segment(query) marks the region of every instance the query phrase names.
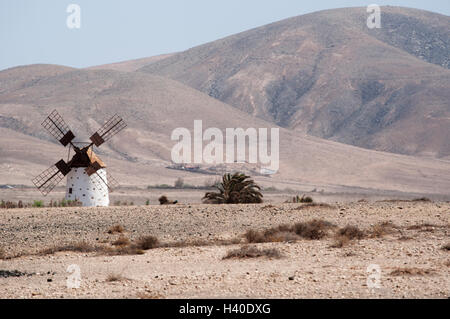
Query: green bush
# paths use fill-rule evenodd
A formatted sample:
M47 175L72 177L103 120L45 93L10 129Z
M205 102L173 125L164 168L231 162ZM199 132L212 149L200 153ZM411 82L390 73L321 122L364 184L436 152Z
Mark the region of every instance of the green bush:
M33 205L32 203L32 207L44 207L43 201L41 200L34 200Z

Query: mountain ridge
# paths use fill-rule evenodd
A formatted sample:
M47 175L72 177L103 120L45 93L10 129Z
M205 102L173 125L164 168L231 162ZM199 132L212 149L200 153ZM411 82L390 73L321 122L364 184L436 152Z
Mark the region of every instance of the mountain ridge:
M365 24L367 16L366 8L332 9L290 18L195 47L144 67L140 71L168 77L188 85L237 108L276 124L316 136L366 148L404 154L450 158L450 147L443 137L450 135L450 128L445 119L450 117L449 101L450 75L449 67L450 54L450 17L420 10L395 7L382 7L382 29L369 30ZM431 106L427 105L426 99L431 96ZM411 136L404 140L403 135Z

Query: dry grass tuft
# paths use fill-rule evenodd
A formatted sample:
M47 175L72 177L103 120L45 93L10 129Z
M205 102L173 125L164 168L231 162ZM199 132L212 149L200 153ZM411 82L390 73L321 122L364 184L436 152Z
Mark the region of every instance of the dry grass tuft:
M133 244L126 246L119 246L107 252L108 255L113 255L111 256L120 255L140 255L145 254L145 251L137 247Z
M161 299L165 297L161 295L156 293L144 292L140 292L137 294L137 298L142 299Z
M337 232L337 236L341 236L346 237L350 240L357 239L362 239L365 237L365 233L358 228L358 227L350 225L348 225L344 227L339 229Z
M308 203L305 203L293 209L298 210L299 210L311 208L329 208L327 209L335 208L334 206L324 203L319 203L312 202Z
M390 273L391 276L402 276L406 275L409 276L413 276L430 275L434 273L434 271L429 269L409 268L397 268Z
M315 219L307 222L297 223L292 226L284 224L277 227L270 228L263 231L248 230L244 236L248 243L256 243L279 242L293 242L298 240L301 238L313 240L320 239L326 236L329 229L330 229L336 226L327 221Z
M242 239L238 238L233 238L231 239L219 239L207 240L203 239L185 240L177 241L175 242L161 243L159 247L172 248L194 247L209 246L222 246L235 245L240 243Z
M80 242L78 242L70 244L58 246L54 246L49 248L44 249L38 252L37 255L46 255L53 254L59 252L80 252L85 253L96 252L101 253L108 252L111 250L106 247L102 246L92 245L84 241Z
M341 248L347 245L352 241L350 240L358 239L362 239L365 237L365 233L355 226L349 225L345 226L345 227L338 229L334 237L335 241L330 247L335 248Z
M418 224L407 227L407 230L411 230L428 231L432 231L436 228L444 227L446 226L442 226L430 223L421 223L423 224Z
M315 240L320 239L326 236L329 229L330 229L336 226L327 221L314 219L314 220L308 222L302 223L296 223L293 228L293 231L299 236L306 239Z
M336 248L341 248L349 244L350 243L350 239L348 237L344 236L338 236L340 235L336 236L335 235L335 240L333 244L329 247Z
M123 233L125 229L124 228L122 225L118 224L113 226L108 230L109 235L110 234L121 233Z
M391 222L383 222L373 226L369 233L369 237L372 238L380 238L386 235L394 233L394 229L398 229L398 226L397 226Z
M136 248L143 250L147 250L159 247L160 245L159 241L156 237L152 236L144 236L146 237L141 237L136 243Z
M112 243L112 245L117 246L126 246L130 244L130 240L126 237L122 235L117 239L117 240Z
M221 259L228 259L237 258L241 259L246 258L256 258L261 257L276 258L280 258L283 256L282 255L278 250L274 248L266 249L260 249L256 247L247 245L237 249L228 251L227 254Z
M120 274L112 273L108 275L106 279L106 282L116 282L126 280L126 278L125 278Z
M3 248L0 248L0 259L6 259L6 254Z

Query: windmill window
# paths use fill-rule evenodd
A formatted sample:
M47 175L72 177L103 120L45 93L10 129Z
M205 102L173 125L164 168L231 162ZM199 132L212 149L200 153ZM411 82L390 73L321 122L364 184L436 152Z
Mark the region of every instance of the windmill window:
M85 194L83 194L83 197L85 197Z
M69 194L72 194L72 188L69 188Z

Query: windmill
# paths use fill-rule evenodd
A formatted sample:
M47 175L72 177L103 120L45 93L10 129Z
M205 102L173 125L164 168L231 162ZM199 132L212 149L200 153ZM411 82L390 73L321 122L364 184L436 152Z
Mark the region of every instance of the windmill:
M66 200L77 200L81 202L83 206L109 206L109 192L119 185L106 169L106 165L93 151L93 146L98 147L110 139L119 132L126 127L125 121L116 114L110 119L96 132L90 138L91 142L85 143L73 142L75 136L58 112L55 110L43 121L42 126L65 147L69 145L69 156L71 147L75 152L72 158L66 162L62 159L43 172L32 180L34 184L41 192L45 196L52 191L61 180L67 176L66 195Z

